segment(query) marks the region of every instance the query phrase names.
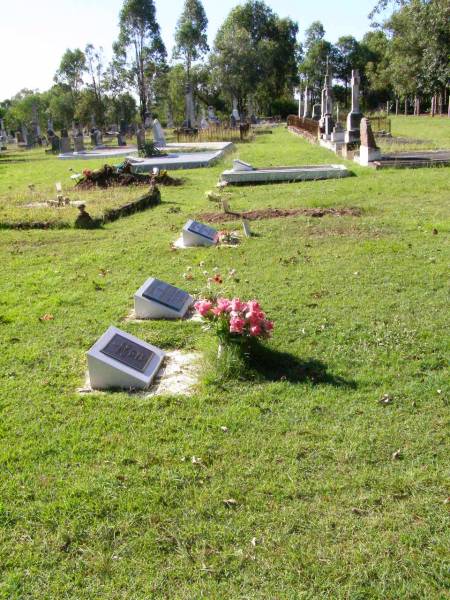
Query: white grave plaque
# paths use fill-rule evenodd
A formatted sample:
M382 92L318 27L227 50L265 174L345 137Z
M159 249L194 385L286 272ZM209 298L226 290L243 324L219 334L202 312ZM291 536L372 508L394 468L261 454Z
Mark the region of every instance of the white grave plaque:
M211 246L216 244L217 240L218 232L213 228L193 220L189 220L183 228L183 242L186 247L199 246Z
M56 192L58 193L62 193L62 187L61 182L56 182L55 184Z
M137 318L146 319L174 319L183 318L194 299L186 292L176 287L155 278L149 278L135 294L135 313Z
M147 389L159 370L165 356L163 351L133 336L114 327L110 327L87 353L88 366L91 385L92 389Z

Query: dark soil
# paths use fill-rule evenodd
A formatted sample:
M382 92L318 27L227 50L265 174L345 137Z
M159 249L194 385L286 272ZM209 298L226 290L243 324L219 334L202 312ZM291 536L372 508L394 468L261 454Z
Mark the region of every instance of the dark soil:
M210 223L219 223L237 220L244 220L252 221L276 218L284 218L302 215L311 217L320 218L329 215L338 217L343 216L361 216L361 210L357 208L309 208L287 209L276 209L269 208L239 213L235 212L221 213L205 213L199 216L199 220Z
M88 190L95 188L100 188L104 189L115 186L119 186L123 187L144 185L149 186L153 185L174 186L178 186L183 184L183 180L179 178L174 178L168 175L167 171L160 171L158 175L150 174L136 174L131 172L131 165L125 161L123 166L117 168L106 164L103 168L92 171L86 169L83 173L83 178L76 185L77 189Z

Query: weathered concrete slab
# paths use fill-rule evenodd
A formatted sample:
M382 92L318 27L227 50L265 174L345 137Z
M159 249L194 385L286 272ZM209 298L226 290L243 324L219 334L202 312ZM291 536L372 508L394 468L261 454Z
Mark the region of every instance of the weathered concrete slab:
M234 146L232 143L221 143L219 149L214 149L211 151L205 151L186 153L182 152L170 154L169 156L155 157L144 159L136 159L132 167L132 172L137 173L145 173L152 172L155 167L164 170L192 169L211 166L219 160L228 152L232 150ZM172 147L180 147L180 145L173 145L169 144L165 149L172 149ZM199 145L193 145L189 147L199 147ZM218 144L213 144L217 148Z
M450 166L450 150L441 150L431 151L417 151L383 154L381 158L369 164L377 169L384 168L421 168L439 166Z
M324 165L320 165L296 167L280 167L261 169L255 169L251 171L236 171L232 170L224 171L221 176L221 180L231 184L249 184L317 180L337 178L345 177L351 174L344 165L334 164Z
M127 146L125 147L121 147L107 148L88 150L79 153L73 152L63 153L59 155L59 158L63 160L77 160L112 159L119 157L125 157L131 155L137 155L137 146Z

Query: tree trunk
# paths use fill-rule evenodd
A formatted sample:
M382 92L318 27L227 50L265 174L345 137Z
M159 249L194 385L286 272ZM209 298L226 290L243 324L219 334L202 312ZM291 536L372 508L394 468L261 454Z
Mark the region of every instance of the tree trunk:
M431 100L431 116L433 117L435 116L436 98L434 95Z
M405 98L404 105L404 115L407 116L408 112L408 100L409 99Z
M399 102L398 98L396 98L395 107L395 113L397 117L399 110Z
M439 95L439 113L442 117L443 113L443 95L441 92Z

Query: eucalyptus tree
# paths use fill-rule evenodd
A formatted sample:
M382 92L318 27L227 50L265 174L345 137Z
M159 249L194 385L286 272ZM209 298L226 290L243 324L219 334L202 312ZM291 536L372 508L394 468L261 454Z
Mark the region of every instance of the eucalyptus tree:
M114 69L118 76L123 78L126 87L135 92L139 99L140 118L144 121L149 107L152 101L154 92L153 85L156 77L165 64L166 50L160 34L160 30L156 17L156 8L153 0L124 0L119 20L119 38L113 46L114 54Z
M208 20L202 4L200 0L185 0L184 9L178 21L175 36L176 43L173 54L174 58L179 59L183 59L185 65L187 82L190 82L190 73L193 62L200 59L209 49L207 41L207 32Z

